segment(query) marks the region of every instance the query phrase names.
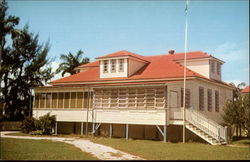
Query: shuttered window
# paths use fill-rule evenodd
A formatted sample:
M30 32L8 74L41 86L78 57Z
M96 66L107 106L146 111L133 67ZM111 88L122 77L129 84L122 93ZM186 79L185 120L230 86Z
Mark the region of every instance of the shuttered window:
M122 88L102 89L95 89L94 92L94 107L97 108L164 108L166 104L165 102L166 102L164 94L164 87L156 87L154 88Z
M215 65L214 61L211 61L211 69L212 73L215 73Z
M207 98L208 104L207 102L208 110L208 111L212 111L212 91L213 90L209 89L207 91Z
M217 74L220 75L221 73L221 65L218 61L217 63Z
M219 112L219 92L217 91L215 91L215 111L218 112Z
M191 93L190 95L190 89L186 89L185 94L186 92L185 99L185 106L186 108L190 108L191 106L190 101L190 97ZM184 90L182 87L181 92L181 107L183 107L183 98Z
M204 88L203 87L199 87L199 108L200 110L204 110Z

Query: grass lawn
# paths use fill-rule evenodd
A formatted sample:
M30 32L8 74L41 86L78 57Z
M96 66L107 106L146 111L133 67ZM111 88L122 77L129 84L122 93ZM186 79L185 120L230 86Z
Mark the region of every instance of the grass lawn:
M97 137L93 137L89 136L89 137L77 135L58 135L58 137L66 137L85 138L90 140L93 142L106 145L120 150L126 152L136 155L148 160L249 160L250 158L249 142L250 140L246 139L235 141L231 144L237 145L241 144L241 146L246 146L244 147L216 146L208 145L210 144L192 143L188 143L184 144L180 143L164 143L160 141L142 140L133 140L131 139L127 140L123 138L113 138ZM10 135L27 136L27 134L21 133L11 133ZM32 136L38 136L36 135L29 135Z
M77 148L72 145L61 142L55 142L48 140L34 140L18 139L4 138L0 138L0 159L5 160L96 160L98 159L89 154L81 151L81 150Z
M112 139L99 137L97 138L90 138L91 141L97 143L106 145L135 155L139 156L148 160L246 160L250 159L249 147L239 148L241 147L218 146L213 146L208 144L194 143L188 143L184 144L180 143L164 143L159 141L141 140L133 140L129 139L129 140L113 138Z
M246 145L250 146L250 139L249 139L246 137L242 138L240 138L233 141L232 144L239 145Z

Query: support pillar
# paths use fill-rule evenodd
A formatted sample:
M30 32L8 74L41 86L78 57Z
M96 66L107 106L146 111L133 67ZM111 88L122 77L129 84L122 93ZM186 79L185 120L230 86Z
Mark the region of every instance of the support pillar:
M112 138L112 134L113 130L112 124L110 122L110 127L109 134L110 138Z
M128 139L129 135L129 126L130 125L126 124L126 130L125 128L126 132L126 141Z
M228 143L228 127L226 125L225 130L225 142Z
M96 124L92 123L92 137L94 135L95 129L95 125Z
M167 140L167 127L168 126L164 125L164 142L168 141Z
M58 123L56 121L55 126L55 135L57 135L57 127Z
M83 122L81 122L81 137L83 134Z

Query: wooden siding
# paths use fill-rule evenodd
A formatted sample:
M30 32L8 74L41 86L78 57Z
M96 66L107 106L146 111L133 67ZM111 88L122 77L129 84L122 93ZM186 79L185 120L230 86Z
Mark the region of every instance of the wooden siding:
M82 110L76 109L67 109L61 110L63 109L58 110L44 109L34 109L33 112L33 117L37 118L38 119L39 117L44 115L50 112L51 115L56 115L56 119L57 121L74 122L86 122L87 120L87 110L85 109L86 110L80 109Z
M123 109L125 110L109 109L97 109L93 110L90 110L90 112L88 118L88 122L103 123L129 124L134 124L153 125L163 125L166 123L165 116L165 109L151 110L129 110ZM60 122L86 122L87 120L87 109L60 109L56 110L46 109L34 109L33 112L33 117L38 118L50 112L51 115L56 115L56 120ZM92 120L92 113L94 113L93 117L94 117Z
M164 125L166 124L165 115L165 111L167 111L163 109L143 110L144 109L139 110L133 109L135 110L131 110L123 109L125 110L109 109L110 110L104 109L96 109L95 112L95 119L94 121L98 123L107 123L126 124L135 124L154 125Z

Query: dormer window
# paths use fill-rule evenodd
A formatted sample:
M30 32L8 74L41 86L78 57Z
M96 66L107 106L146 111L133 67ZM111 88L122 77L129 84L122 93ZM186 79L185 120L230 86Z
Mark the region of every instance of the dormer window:
M112 60L111 61L111 72L116 72L116 60L114 59Z
M104 62L103 73L107 73L108 71L108 60L104 60Z
M119 72L123 72L124 70L124 59L119 59Z
M220 75L221 71L221 65L218 61L217 63L217 74Z

